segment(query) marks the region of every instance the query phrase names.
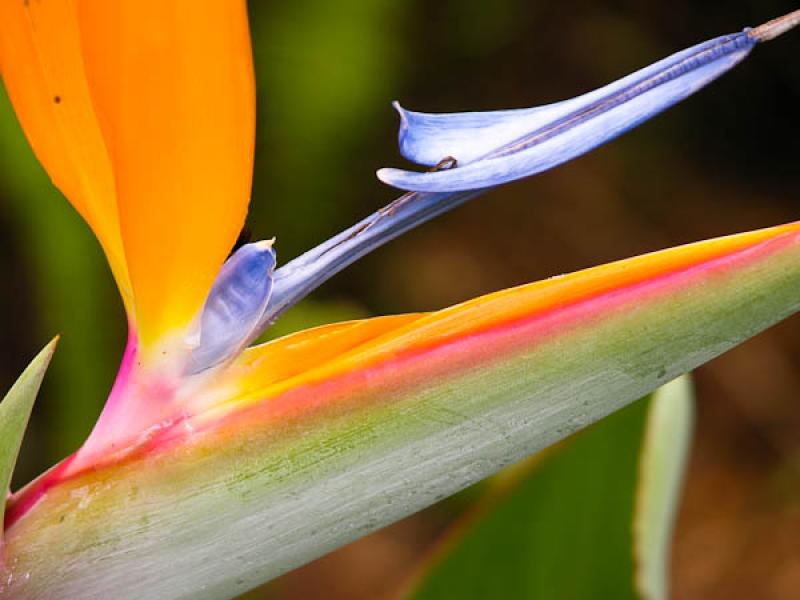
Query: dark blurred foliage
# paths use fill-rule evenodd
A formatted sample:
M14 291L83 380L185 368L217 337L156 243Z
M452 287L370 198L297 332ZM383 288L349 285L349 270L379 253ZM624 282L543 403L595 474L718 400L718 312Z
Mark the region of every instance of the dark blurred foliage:
M691 44L794 10L797 3L782 0L561 2L495 1L300 0L279 2L251 1L252 29L259 91L259 124L254 189L248 224L259 239L276 235L280 259L288 259L391 200L395 193L377 183L372 173L380 166L403 164L395 148L397 120L388 103L395 97L414 110L445 111L519 107L559 100L589 90ZM498 190L397 240L335 278L278 324L281 331L354 316L433 309L501 288L669 246L796 219L800 200L800 116L800 33L758 48L744 64L702 93L606 147L551 172ZM795 317L696 372L699 401L697 437L673 556L676 599L790 599L800 585L800 321ZM7 388L38 349L57 331L64 335L39 400L16 476L20 484L76 448L89 432L113 380L125 336L125 320L108 270L87 228L51 187L21 138L3 97L0 103L0 259L4 281L0 304L0 386ZM248 597L351 599L388 595L469 497L439 505L298 570Z

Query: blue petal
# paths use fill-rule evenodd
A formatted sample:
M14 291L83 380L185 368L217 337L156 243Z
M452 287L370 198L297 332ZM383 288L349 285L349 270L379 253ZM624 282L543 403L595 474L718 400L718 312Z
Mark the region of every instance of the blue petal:
M199 317L198 329L187 369L187 373L196 373L220 363L238 354L257 334L256 329L271 297L273 286L273 273L277 259L270 240L244 245L226 261L215 281Z
M458 160L458 167L446 170L422 173L393 169L380 169L377 176L385 183L406 190L434 192L452 192L486 188L542 172L587 152L625 132L699 90L737 64L747 56L759 40L745 32L716 38L680 52L600 89L564 102L522 110L441 115L410 112L398 107L401 115L400 145L403 155L419 164L431 165L448 156Z
M434 166L447 156L458 157L458 165L464 165L481 158L498 146L512 142L528 132L536 129L569 112L570 107L563 106L575 101L567 101L533 108L484 112L447 113L441 114L416 112L407 110L395 101L392 106L398 111L401 120L398 139L401 153L404 158L421 165ZM493 144L492 148L487 149L487 143Z

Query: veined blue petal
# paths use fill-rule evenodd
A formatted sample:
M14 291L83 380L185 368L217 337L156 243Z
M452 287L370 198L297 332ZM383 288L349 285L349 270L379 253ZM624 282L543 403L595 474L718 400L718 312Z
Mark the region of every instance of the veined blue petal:
M257 335L255 331L271 297L273 286L273 273L277 259L270 240L244 245L226 261L215 281L199 317L194 343L187 369L187 373L196 373L218 364L235 355Z
M398 139L401 153L404 158L421 165L434 166L447 156L458 157L458 165L465 165L483 157L494 148L517 140L527 132L534 130L571 111L567 105L576 101L569 100L563 102L525 109L515 109L484 112L440 113L424 113L404 109L396 100L393 104L401 119ZM486 148L487 144L492 144L492 148Z
M406 190L434 192L451 192L490 187L538 173L558 165L589 151L634 127L697 91L743 60L760 39L746 31L740 33L719 37L682 51L593 92L559 103L528 109L479 113L437 114L416 113L401 109L400 147L404 156L420 164L431 165L449 156L459 161L455 168L423 173L392 169L379 169L378 176L384 183Z

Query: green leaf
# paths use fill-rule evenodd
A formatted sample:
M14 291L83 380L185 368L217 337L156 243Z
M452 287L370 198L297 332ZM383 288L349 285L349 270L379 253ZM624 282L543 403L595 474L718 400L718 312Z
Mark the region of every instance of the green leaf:
M42 381L55 349L58 338L54 338L33 360L21 375L6 395L0 405L0 493L2 497L0 512L0 522L2 522L5 510L5 498L8 494L11 478L31 412Z
M639 483L634 524L634 541L636 564L636 587L645 600L666 600L668 596L668 568L673 528L690 448L693 428L694 407L692 387L689 377L681 377L666 385L657 392L648 414L639 471Z
M457 598L463 600L493 598L581 600L636 598L635 580L648 600L658 600L666 596L665 569L673 516L690 435L691 400L688 381L682 378L662 388L650 399L641 400L517 468L470 515L451 529L436 553L415 578L408 596L415 600ZM637 550L638 563L634 561L634 545Z

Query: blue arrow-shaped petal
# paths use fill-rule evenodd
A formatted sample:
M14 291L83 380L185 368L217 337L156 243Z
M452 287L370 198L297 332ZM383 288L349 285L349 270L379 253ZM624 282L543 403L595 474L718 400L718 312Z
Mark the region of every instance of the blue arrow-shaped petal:
M629 130L696 92L743 60L761 39L749 29L740 33L719 37L684 50L595 91L558 103L528 109L448 114L431 114L407 111L396 105L401 117L400 148L406 158L423 165L435 165L447 156L456 160L456 168L423 172L414 172L397 169L380 169L377 176L387 184L410 191L449 192L472 190L494 186L545 171L581 155Z

